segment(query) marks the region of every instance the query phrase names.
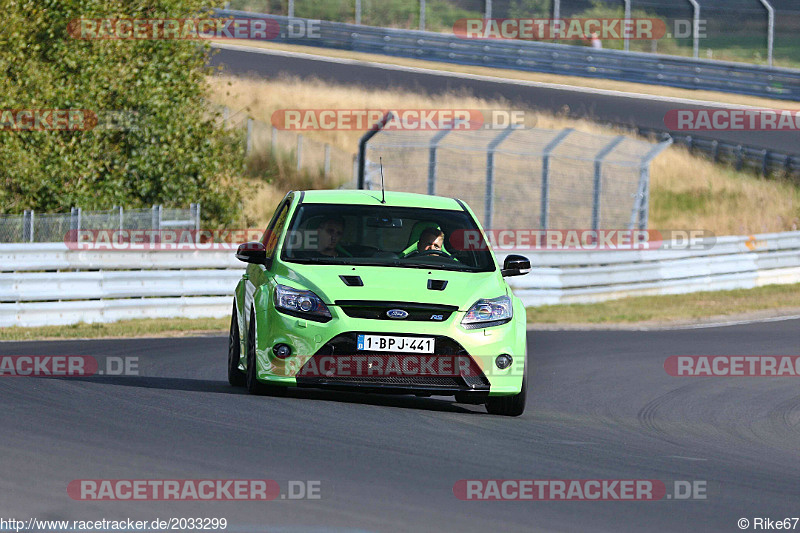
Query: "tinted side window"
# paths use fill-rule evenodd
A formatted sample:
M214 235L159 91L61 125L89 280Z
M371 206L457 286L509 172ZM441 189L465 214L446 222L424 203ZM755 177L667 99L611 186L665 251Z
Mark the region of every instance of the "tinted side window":
M287 199L278 209L269 226L262 237L262 243L264 244L266 251L266 256L268 259L273 258L278 239L286 222L291 203L291 199Z

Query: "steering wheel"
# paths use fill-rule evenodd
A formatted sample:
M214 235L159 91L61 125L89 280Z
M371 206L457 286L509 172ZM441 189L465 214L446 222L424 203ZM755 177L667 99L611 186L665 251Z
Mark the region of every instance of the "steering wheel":
M419 256L426 256L435 255L447 258L451 258L451 256L445 252L441 250L432 249L430 250L426 250L420 251L416 250L406 257Z

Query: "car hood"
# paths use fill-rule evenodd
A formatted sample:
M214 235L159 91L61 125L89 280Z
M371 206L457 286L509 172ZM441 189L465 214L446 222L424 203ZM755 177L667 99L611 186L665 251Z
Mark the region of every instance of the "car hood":
M351 300L424 303L457 306L461 311L465 311L480 298L493 298L507 294L506 286L499 272L468 272L410 268L366 266L332 265L311 265L293 264L287 271L276 277L277 282L300 288L311 290L329 305L335 305L336 301ZM364 286L348 286L339 276L359 276ZM448 282L443 290L428 289L429 280Z

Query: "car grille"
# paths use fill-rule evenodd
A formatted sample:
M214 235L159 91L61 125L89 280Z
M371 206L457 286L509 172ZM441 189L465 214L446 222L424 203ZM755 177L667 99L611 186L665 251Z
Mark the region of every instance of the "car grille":
M336 301L336 303L347 316L354 318L401 321L426 321L439 322L447 320L458 308L454 306L422 304L405 302L382 302L360 301ZM386 313L392 309L400 309L407 312L408 316L403 319L389 318Z
M381 390L390 389L457 392L457 391L488 392L489 382L477 364L460 344L447 336L434 336L434 354L407 354L361 351L357 351L357 336L370 332L348 332L336 336L327 343L310 359L306 362L297 375L297 385L314 386L332 386L355 387L367 389L372 388ZM325 374L321 371L324 358L331 364L339 357L347 358L355 355L371 357L378 357L383 369L388 367L386 363L394 357L413 356L443 358L447 358L454 370L445 374L437 373L439 367L434 364L433 373L421 368L418 373L411 375L367 375L347 375ZM462 358L466 358L469 363L463 369L457 362ZM403 335L411 337L422 337L426 335Z

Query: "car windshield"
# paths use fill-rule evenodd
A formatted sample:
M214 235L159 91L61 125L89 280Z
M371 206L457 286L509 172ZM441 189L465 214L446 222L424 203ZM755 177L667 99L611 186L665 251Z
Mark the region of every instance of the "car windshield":
M474 246L470 243L484 243L474 219L465 211L381 206L306 204L299 207L293 217L285 236L281 256L282 260L291 262L404 267L479 272L493 271L496 267L493 258L486 246Z

